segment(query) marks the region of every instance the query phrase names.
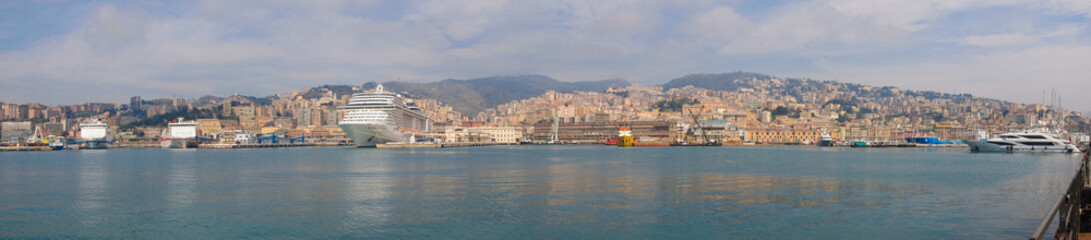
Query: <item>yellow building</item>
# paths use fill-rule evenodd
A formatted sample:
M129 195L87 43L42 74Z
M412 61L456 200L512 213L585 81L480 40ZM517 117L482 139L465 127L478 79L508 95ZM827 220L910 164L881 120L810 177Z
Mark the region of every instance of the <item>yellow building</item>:
M198 126L197 127L200 132L204 134L216 134L222 132L222 126L219 119L197 119Z

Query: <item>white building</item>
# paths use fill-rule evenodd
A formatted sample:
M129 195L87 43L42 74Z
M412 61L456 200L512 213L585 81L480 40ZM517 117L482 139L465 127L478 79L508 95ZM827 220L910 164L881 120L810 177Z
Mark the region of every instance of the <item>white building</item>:
M519 143L523 138L523 132L521 128L517 127L474 127L469 130L483 132L488 134L490 138L490 142L509 143Z

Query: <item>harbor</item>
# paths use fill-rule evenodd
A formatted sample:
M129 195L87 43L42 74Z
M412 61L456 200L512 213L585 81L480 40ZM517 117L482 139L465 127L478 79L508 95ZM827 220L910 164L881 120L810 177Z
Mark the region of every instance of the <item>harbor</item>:
M391 143L377 144L376 148L441 148L464 147L489 146L516 145L519 144L513 143L494 143L484 142L462 143L458 142L438 143L400 143L394 142L396 143Z
M973 154L964 149L878 148L859 151L848 148L780 145L687 148L677 147L622 148L602 145L506 145L459 148L438 148L392 151L351 147L294 147L253 149L249 151L146 149L115 148L103 151L5 152L0 161L0 204L0 238L83 236L87 238L154 238L165 235L187 238L234 238L273 232L319 238L392 239L437 236L468 239L508 234L514 238L595 236L599 238L681 238L809 239L819 235L829 239L1027 239L1067 188L1078 162L1073 154ZM858 231L844 231L866 225Z
M1091 207L1091 182L1088 177L1091 173L1091 153L1084 153L1076 171L1070 175L1071 171L1061 171L1056 174L1063 176L1071 176L1071 180L1066 182L1070 183L1065 187L1065 191L1058 196L1055 204L1051 205L1048 211L1037 226L1036 230L1032 233L1029 239L1033 240L1052 239L1091 239L1091 213L1087 212ZM1091 150L1091 145L1087 146Z
M290 147L302 147L319 146L314 143L279 143L257 144L233 144L211 143L206 143L204 144L199 144L199 148L206 149L229 149L252 148L267 148Z

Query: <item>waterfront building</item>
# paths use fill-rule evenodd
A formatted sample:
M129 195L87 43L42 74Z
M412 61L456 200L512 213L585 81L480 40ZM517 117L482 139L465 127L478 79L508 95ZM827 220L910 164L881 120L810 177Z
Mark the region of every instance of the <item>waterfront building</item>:
M479 131L489 134L490 142L507 143L519 143L523 138L523 132L521 128L515 127L476 127L469 130Z
M814 143L818 141L821 134L821 130L805 130L789 129L785 130L779 129L762 129L758 130L751 130L747 131L747 140L752 142L784 144Z
M471 128L452 128L450 129L446 129L443 136L445 142L473 143L482 142L491 142L491 137L489 133Z
M601 143L617 137L617 131L619 127L628 126L632 128L634 138L641 139L655 139L658 141L669 142L674 135L674 131L675 121L597 121L595 122L565 123L557 123L557 137L556 141L575 143ZM534 125L533 129L532 139L539 142L546 141L552 136L552 122L543 122Z

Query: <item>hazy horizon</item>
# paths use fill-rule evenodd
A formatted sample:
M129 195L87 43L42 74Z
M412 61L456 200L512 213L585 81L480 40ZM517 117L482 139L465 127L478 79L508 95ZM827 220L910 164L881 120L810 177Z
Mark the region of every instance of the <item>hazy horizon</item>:
M889 1L880 3L864 0L756 1L582 1L528 2L500 0L450 1L332 1L317 2L221 1L169 2L162 1L0 2L0 96L0 101L12 103L75 104L87 102L125 102L132 96L155 98L180 95L189 99L206 95L225 96L235 93L252 96L263 96L327 84L360 84L371 81L428 82L496 76L538 74L569 82L618 78L645 85L659 85L688 74L745 71L785 78L805 78L979 96L1021 103L1041 103L1042 91L1055 89L1064 99L1065 108L1091 112L1091 96L1078 91L1091 88L1091 28L1091 2L1075 0L1030 1L1022 0Z

